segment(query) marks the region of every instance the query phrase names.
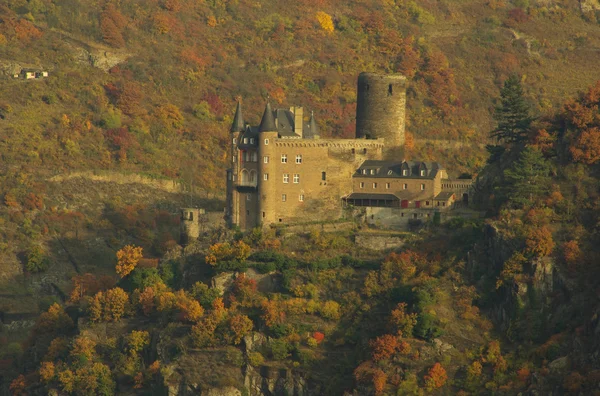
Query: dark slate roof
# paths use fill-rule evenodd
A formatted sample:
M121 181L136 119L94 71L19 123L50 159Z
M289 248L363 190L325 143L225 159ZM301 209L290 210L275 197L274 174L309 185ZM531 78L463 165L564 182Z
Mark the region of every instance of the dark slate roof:
M238 145L239 148L243 148L256 147L258 144L258 127L252 127L248 124L245 128L244 132L240 135ZM250 142L253 137L255 143L251 144ZM243 143L245 138L247 139L247 143Z
M441 192L433 199L437 200L441 200L446 201L452 197L455 193L453 192Z
M268 100L258 129L259 132L272 132L277 131L274 115L269 101Z
M275 117L277 121L277 131L280 137L300 137L295 132L295 125L294 114L290 110L284 109L276 109L275 112Z
M319 133L318 126L315 119L314 114L315 113L311 112L311 117L308 123L303 126L303 138L312 138L319 137Z
M400 162L394 161L366 160L358 169L352 177L386 178L398 178L421 179L432 179L436 177L437 172L444 169L439 163L435 162L405 161ZM425 172L423 176L420 175L422 170ZM408 172L404 176L404 170Z
M235 114L230 131L231 132L243 132L245 129L245 124L243 118L241 104L238 100L236 109Z

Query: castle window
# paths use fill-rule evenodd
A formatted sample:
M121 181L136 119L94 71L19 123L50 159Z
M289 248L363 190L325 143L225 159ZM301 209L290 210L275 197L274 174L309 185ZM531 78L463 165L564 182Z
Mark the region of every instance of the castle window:
M360 187L361 189L364 188L364 182L360 182Z
M408 184L404 183L406 184L403 184L403 189L406 190L408 189Z
M244 162L248 162L249 161L249 157L248 152L244 151L243 154L243 160Z
M299 174L294 174L293 177L293 183L297 184L298 182L299 184Z
M371 175L374 175L375 174L375 170L373 169L371 169L370 172Z
M287 163L287 156L286 154L282 154L281 157L281 163Z
M236 160L236 155L233 155L232 158L232 162L234 162L235 164Z
M425 172L427 172L425 170L421 170L420 172L420 176L425 176Z
M283 183L289 183L289 174L283 174Z
M287 198L287 195L286 194L282 194L282 202L286 202Z
M304 196L305 195L301 194L299 196L299 201L302 202L304 201Z
M254 152L252 154L252 162L257 162L257 154L258 153Z
M446 202L442 202L442 206L446 207L444 206L446 206Z
M235 138L233 138L233 145L237 144L237 139Z
M248 194L246 196L247 201L251 201L251 196L252 195Z
M264 173L263 176L263 180L266 181L268 180L268 173Z
M250 215L250 211L248 210L246 211L248 216Z
M227 178L230 182L232 179L232 175L229 171L227 174Z
M386 183L386 189L389 189L390 187L390 183Z
M296 155L295 163L297 164L301 164L302 162L302 155Z
M248 138L243 138L243 143L246 144L248 143Z
M264 139L264 145L268 145L269 143L269 139Z
M408 170L404 169L402 172L403 177L404 176L408 176Z
M326 172L322 172L322 180L325 181L326 181Z
M249 174L249 180L251 183L255 183L256 181L256 171L252 170L251 170Z
M374 189L377 188L377 183L373 183L372 185Z
M269 158L268 156L264 156L263 158L263 162L265 163L269 163Z
M262 217L265 218L266 216L266 212L262 212Z
M362 174L366 175L367 174L367 170L365 169L363 169L362 172Z
M387 174L390 175L392 175L393 171L392 170L388 170Z
M429 201L424 202L426 203L426 206L429 206Z
M250 144L254 144L254 138L250 138Z
M364 148L363 150L363 154L367 154L367 148Z
M352 148L351 151L352 154L355 154L355 148Z
M393 93L393 88L392 84L389 84L388 89L388 96L391 96Z
M420 188L422 191L425 190L425 184L420 184Z

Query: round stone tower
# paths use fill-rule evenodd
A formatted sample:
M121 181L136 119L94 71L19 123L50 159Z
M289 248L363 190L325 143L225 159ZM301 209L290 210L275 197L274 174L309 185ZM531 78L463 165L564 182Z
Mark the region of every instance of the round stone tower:
M405 141L405 129L406 77L399 74L379 74L362 72L358 78L357 95L356 138L385 138L385 151L395 151L403 148Z

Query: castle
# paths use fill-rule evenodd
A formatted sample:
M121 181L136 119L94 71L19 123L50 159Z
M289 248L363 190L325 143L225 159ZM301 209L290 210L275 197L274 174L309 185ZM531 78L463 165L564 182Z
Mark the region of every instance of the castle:
M366 221L391 226L405 222L410 218L428 217L437 211L446 210L453 205L458 194L469 194L470 180L449 180L445 168L436 162L401 161L405 138L406 77L399 75L386 75L371 73L361 73L358 79L355 139L322 139L313 113L305 123L302 107L273 110L268 101L259 126L251 126L244 122L241 105L238 101L231 131L230 167L227 171L226 223L245 229L262 226L339 219L345 207L365 207ZM463 195L460 199L468 199L468 195Z

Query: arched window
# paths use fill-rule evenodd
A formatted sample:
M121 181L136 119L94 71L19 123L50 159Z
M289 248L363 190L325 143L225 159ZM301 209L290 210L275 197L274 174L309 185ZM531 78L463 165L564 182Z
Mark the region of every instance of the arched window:
M249 182L256 182L256 172L255 170L251 170L249 174Z
M247 170L245 169L244 168L241 172L241 181L242 183L246 183L249 182L249 174Z

